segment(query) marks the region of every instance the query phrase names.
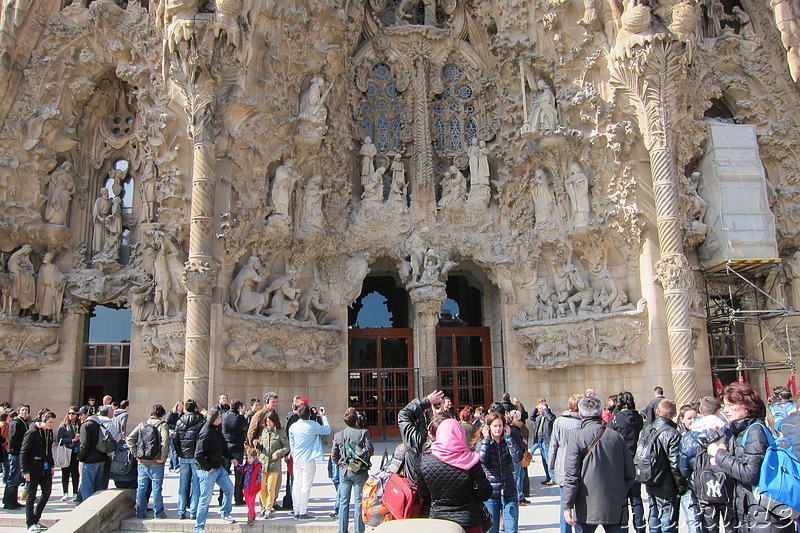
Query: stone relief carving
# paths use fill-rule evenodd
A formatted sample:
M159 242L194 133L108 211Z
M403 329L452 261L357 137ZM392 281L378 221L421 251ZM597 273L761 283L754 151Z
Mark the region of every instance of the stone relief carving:
M529 320L529 316L523 309L514 317L513 326L518 342L526 349L525 364L528 369L543 370L579 365L634 363L644 361L647 356L647 313L645 300L641 300L636 310L589 317L572 317L556 321L549 320L544 323L536 323ZM558 323L560 327L553 327L553 323Z
M287 158L283 162L276 170L272 184L271 195L272 209L272 213L269 218L271 224L276 224L282 226L287 226L291 223L292 217L291 207L292 199L292 195L296 182L301 179L301 174L293 168L294 162L291 158Z
M10 277L10 288L9 293L11 302L11 306L9 312L13 314L30 314L36 302L36 286L34 268L30 258L32 250L31 245L25 244L18 250L12 254L8 260L7 270Z
M323 188L322 184L323 180L321 175L317 174L311 176L303 190L302 198L303 206L300 224L300 230L307 232L317 232L322 231L324 224L323 201L325 195L331 192L332 188Z
M311 320L303 321L287 321L285 317L274 316L262 321L256 317L236 316L224 316L227 343L225 346L222 367L227 369L290 372L296 371L307 372L320 372L333 369L341 365L343 354L343 342L341 326L336 325L320 326ZM309 300L309 312L312 305Z
M148 322L142 329L141 335L142 339L141 350L147 357L147 366L148 370L160 372L180 372L184 370L185 348L185 325L182 320L159 319Z
M66 225L69 207L70 203L75 192L75 186L72 174L72 165L69 161L65 161L62 165L55 170L50 177L48 185L48 194L45 209L45 220L51 224L60 225Z
M572 163L569 176L565 179L565 187L569 197L571 210L573 228L584 228L589 222L590 211L589 188L589 179L583 171L578 163Z
M153 237L153 241L157 249L153 264L153 278L154 288L153 292L154 304L154 315L159 316L176 316L184 313L186 302L186 288L182 280L186 253L173 240L170 236L160 231L155 231Z
M531 108L521 129L521 134L551 134L557 132L560 127L554 92L543 79L539 79L536 83L535 87L531 87L535 95L531 102Z
M689 177L681 180L681 191L680 198L686 244L690 247L696 246L703 242L708 232L708 227L704 220L708 207L708 203L698 194L698 188L701 178L701 173L696 171L692 173Z
M36 323L32 323L28 320L17 320L5 318L0 318L0 372L27 372L40 370L59 361L59 329L56 325Z
M59 269L53 262L54 255L49 252L44 255L37 275L35 312L38 314L41 320L47 319L50 321L57 323L61 322L62 312L62 305L66 283L66 278Z
M387 205L391 207L403 210L407 209L407 184L405 176L405 166L401 159L401 154L397 153L394 157L390 167L392 174L392 180L387 201Z

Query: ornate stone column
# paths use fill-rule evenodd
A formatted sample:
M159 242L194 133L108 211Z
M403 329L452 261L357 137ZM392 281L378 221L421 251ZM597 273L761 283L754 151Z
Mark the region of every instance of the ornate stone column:
M412 161L414 189L412 191L411 213L414 222L425 223L436 219L437 208L436 203L431 132L430 133L428 68L429 64L428 55L429 47L420 45L413 50L417 53L412 55L414 70L412 81L413 93L413 126L414 151Z
M636 110L636 117L650 159L656 210L656 219L659 241L660 259L656 265L656 272L664 290L664 294L672 377L678 405L697 400L697 387L692 346L689 288L692 284L691 272L683 248L683 233L679 217L678 179L674 147L671 141L671 122L674 118L677 93L681 78L680 50L683 45L673 40L666 33L633 40L633 44L618 43L610 62L612 82L619 91L625 94Z
M409 284L409 295L414 306L415 326L415 341L414 345L415 359L419 365L422 389L417 395L421 398L437 388L438 384L436 348L436 328L438 324L441 307L446 298L446 284L440 281Z
M189 255L183 273L183 281L187 289L187 312L185 341L184 398L191 397L206 407L210 407L209 384L211 314L212 294L218 271L217 262L213 256L214 234L214 204L217 180L216 152L215 143L221 128L221 111L235 85L239 68L234 43L229 42L229 37L238 35L219 29L229 30L210 13L198 14L192 6L180 0L171 0L167 10L172 16L166 29L165 66L169 65L169 74L182 91L193 149Z

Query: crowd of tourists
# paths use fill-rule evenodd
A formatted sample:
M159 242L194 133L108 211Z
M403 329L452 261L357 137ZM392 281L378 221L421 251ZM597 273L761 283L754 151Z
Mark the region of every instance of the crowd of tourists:
M507 394L487 408L466 406L457 410L441 390L412 401L397 414L402 443L385 467L403 478L420 503L415 515L457 522L468 533L518 532L519 506L529 505L530 481L527 468L538 450L545 475L540 484L559 488L561 504L560 531L591 532L601 525L608 532L628 530L630 521L637 532L677 533L679 520L684 520L689 533L763 531L798 532L797 510L764 498L757 489L761 467L776 436L787 436L784 446L799 442L800 414L789 389L777 386L768 406L749 383L734 383L725 388L720 399L710 396L678 408L657 386L648 404L640 411L631 392L614 393L604 404L592 389L568 397L566 408L558 417L541 397L530 416L521 401ZM59 426L56 414L45 407L32 417L29 405L0 404L0 454L3 468L4 510L25 509L28 531L44 531L40 517L50 497L54 470L61 469L62 501L81 503L113 482L119 488L136 488L136 517L145 519L151 499L154 519L168 518L162 498L165 470L179 474L176 518L195 520L194 532L203 533L215 491L221 520L231 524L233 505L246 506L248 525L287 510L300 522L317 519L307 509L318 462L326 460L321 437L332 433L324 408L312 408L304 397L294 396L288 416L280 415L278 394L270 393L247 404L221 393L217 405L205 411L192 399L177 402L169 412L160 404L153 405L149 418L129 428L127 399L117 403L107 396L99 406L93 397L83 407L70 407ZM333 435L327 472L337 489L337 501L329 515L338 519L340 533L348 532L353 501L353 531L363 533L370 509L362 508L362 492L370 474L373 443L364 417L353 407L343 414L344 429ZM277 499L285 472L284 498ZM647 517L643 497L649 499Z

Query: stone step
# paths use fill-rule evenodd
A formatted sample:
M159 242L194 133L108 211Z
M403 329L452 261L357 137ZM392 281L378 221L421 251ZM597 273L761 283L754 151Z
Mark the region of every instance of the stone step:
M210 516L206 524L206 533L338 533L338 524L331 519L306 522L296 522L292 517L264 519L257 519L253 526L248 526L245 520L239 520L234 524L225 524L216 516ZM193 533L194 520L184 520L168 519L160 520L150 519L140 520L133 518L122 521L116 533L139 533L143 532L156 533Z

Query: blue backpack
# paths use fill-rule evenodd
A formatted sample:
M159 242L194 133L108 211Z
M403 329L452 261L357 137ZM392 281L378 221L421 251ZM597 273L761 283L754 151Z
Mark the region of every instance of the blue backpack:
M757 487L753 487L753 492L759 500L759 504L776 516L789 517L796 517L800 510L800 461L793 451L791 440L784 438L775 438L764 424L757 422L748 427L742 439L742 446L745 446L750 429L754 426L760 426L767 437L768 447L765 451Z

